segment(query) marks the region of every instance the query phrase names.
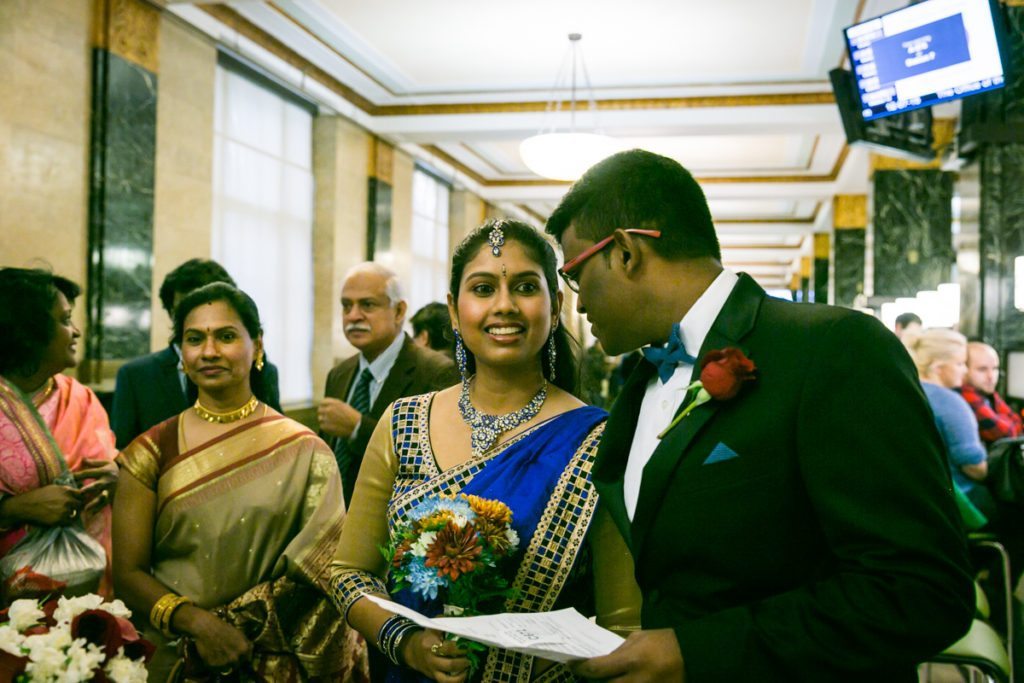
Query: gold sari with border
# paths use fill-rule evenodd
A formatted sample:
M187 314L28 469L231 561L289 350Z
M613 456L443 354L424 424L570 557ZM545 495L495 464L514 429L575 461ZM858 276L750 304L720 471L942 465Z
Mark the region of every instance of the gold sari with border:
M272 415L239 426L195 448L179 453L181 423L180 415L158 425L136 439L121 453L118 463L157 495L151 571L154 577L172 591L188 597L242 631L254 643L253 670L267 680L367 680L365 645L355 631L348 628L325 595L330 565L344 517L340 479L332 451L311 430L281 415ZM152 675L174 668L179 659L178 649L147 624L146 636L159 646L151 668Z

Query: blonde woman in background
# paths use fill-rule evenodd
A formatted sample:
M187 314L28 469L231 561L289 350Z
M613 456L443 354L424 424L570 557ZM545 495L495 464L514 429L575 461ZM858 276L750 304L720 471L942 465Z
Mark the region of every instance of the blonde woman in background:
M994 514L994 502L981 482L987 475L986 450L979 437L977 422L969 405L954 389L961 386L967 372L967 339L954 330L935 328L923 332L905 335L903 339L915 362L923 388L935 417L936 424L945 445L954 484L976 507L988 516Z

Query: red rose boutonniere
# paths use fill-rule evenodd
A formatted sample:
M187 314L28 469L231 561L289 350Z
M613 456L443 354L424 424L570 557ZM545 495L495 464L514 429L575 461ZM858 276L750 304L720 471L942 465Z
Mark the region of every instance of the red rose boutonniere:
M688 392L694 389L698 390L694 398L657 437L661 439L680 423L682 419L694 409L710 400L726 401L735 397L740 391L744 383L756 379L757 369L754 363L738 348L730 347L725 349L709 351L702 359L699 379L691 383L687 388Z

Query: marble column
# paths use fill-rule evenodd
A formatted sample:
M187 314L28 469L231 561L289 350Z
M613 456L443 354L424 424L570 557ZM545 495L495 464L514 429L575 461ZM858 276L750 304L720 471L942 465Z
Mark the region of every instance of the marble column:
M93 89L90 162L89 236L86 357L82 373L84 381L99 382L104 379L103 362L148 354L150 346L155 151L160 10L139 0L98 0L96 4L96 38L93 54Z
M1014 261L1024 254L1024 153L1024 35L1024 7L1018 2L1004 8L1007 28L1004 61L1007 72L1006 88L972 98L971 109L965 99L964 133L978 132L976 138L984 138L987 132L990 140L980 144L977 154L980 165L980 207L979 236L981 301L979 327L982 338L1002 352L1024 346L1024 314L1014 306Z
M874 277L873 295L877 297L911 297L921 290L935 290L940 283L950 282L955 256L952 240L952 201L954 174L935 169L880 170L876 168L873 179Z
M813 295L812 300L817 303L829 304L830 246L830 238L828 233L815 233L813 237L814 242L813 279Z
M837 195L833 201L834 251L834 305L852 307L857 297L864 293L867 210L867 195Z
M391 252L394 147L381 140L374 137L370 147L367 212L366 252L366 260L374 260L377 254L383 252Z
M373 138L365 130L339 116L317 116L313 125L313 167L315 176L313 242L314 292L314 338L312 364L315 398L322 399L325 377L335 362L356 352L344 335L340 311L340 295L344 274L352 267L364 260L367 221L369 161Z

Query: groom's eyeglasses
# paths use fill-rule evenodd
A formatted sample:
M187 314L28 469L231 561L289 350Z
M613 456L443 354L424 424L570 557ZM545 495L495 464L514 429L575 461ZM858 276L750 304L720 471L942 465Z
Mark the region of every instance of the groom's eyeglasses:
M558 272L569 288L574 292L579 293L579 276L582 264L595 254L599 252L613 241L614 235L613 233L585 250L565 264ZM661 230L627 229L623 232L655 238L660 238Z

